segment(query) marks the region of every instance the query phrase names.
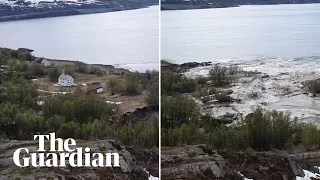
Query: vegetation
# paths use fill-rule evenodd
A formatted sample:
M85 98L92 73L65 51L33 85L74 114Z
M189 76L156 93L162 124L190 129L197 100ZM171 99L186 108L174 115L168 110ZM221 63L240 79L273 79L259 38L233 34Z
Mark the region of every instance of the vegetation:
M161 90L162 94L171 95L175 93L190 93L195 91L196 87L196 81L192 79L188 78L183 75L177 73L166 71L162 71L161 74Z
M288 149L302 142L307 148L315 145L319 147L319 140L320 130L309 124L300 124L295 121L291 121L288 114L275 111L265 111L261 109L256 110L243 122L236 125L226 126L213 118L206 119L205 116L190 117L190 109L183 111L177 111L171 110L165 106L166 101L163 102L161 114L170 114L170 116L175 118L162 118L162 145L167 146L174 146L192 144L201 144L203 143L211 145L218 149L235 150L243 150L250 148L260 151L272 150L272 148L279 149ZM182 101L178 102L179 101L171 101L171 107L178 107ZM195 108L193 114L199 114Z
M302 129L302 142L305 147L309 149L310 149L314 146L318 147L320 144L320 131L315 125L311 124L306 124Z
M147 99L147 102L152 105L156 105L156 106L160 103L158 102L159 96L159 88L158 90L159 84L159 75L158 71L146 71L145 73L141 73L137 72L128 74L125 78L121 79L117 79L113 78L108 80L107 85L108 88L112 95L113 94L120 93L120 94L132 96L141 94L144 91L142 90L146 90L150 93Z
M87 93L78 88L73 93L51 95L53 94L38 91L38 86L30 80L36 78L47 75L51 81L56 82L61 71L58 67L44 67L37 63L26 61L31 57L19 54L20 52L8 49L0 49L0 63L1 67L0 76L0 138L19 139L23 140L32 138L34 134L46 134L52 132L56 132L58 137L67 138L71 137L85 140L94 139L115 139L125 144L140 147L149 147L158 146L158 117L151 117L148 121L132 123L127 121L124 125L122 118L124 118L117 105L108 103L100 96L95 94ZM158 105L158 92L154 90L158 84L158 76L156 71L148 72L144 73L135 73L117 81L109 83L114 85L113 92L118 92L118 85L123 83L126 86L119 90L129 95L140 94L143 89L149 91L148 102L154 105ZM66 68L69 73L80 72L91 73L87 66L81 63L76 63L77 66ZM30 55L33 59L37 59Z
M200 114L196 103L191 98L181 95L178 96L174 97L161 96L161 106L162 110L161 113L161 117L162 127L165 128L172 128L180 126L187 123L188 124L192 122L196 125Z
M55 82L57 82L58 79L61 74L61 72L59 68L55 67L54 67L50 69L49 70L48 74L50 81Z
M320 92L320 82L319 84L318 80L315 80L311 82L310 87L311 92L315 94L319 94Z
M135 124L127 125L120 124L120 114L116 105L109 104L103 101L99 96L78 91L67 95L60 95L50 96L46 98L44 104L41 106L36 103L39 101L39 94L35 86L29 83L24 79L16 77L0 86L0 125L3 138L4 137L16 139L23 139L32 137L35 134L44 134L52 132L57 132L58 136L65 138L72 137L82 139L110 138L119 140L124 143L128 143L128 145L143 146L149 146L158 145L154 139L157 134L155 124L158 120L155 118L147 122L139 122ZM126 132L137 134L140 138L133 141L131 139L134 137ZM143 131L140 129L146 129Z
M154 83L148 87L148 91L149 93L146 99L146 101L150 106L154 106L158 107L159 105L159 84L160 83L156 82Z
M212 81L213 85L218 86L222 86L227 85L232 83L235 78L235 77L232 76L235 75L239 70L240 69L236 66L226 67L220 66L216 64L213 69L210 70L209 73L210 80Z

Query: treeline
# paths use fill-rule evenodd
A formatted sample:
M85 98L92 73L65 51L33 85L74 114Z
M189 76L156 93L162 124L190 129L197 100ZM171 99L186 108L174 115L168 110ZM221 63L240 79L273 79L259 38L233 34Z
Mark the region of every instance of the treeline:
M194 100L184 95L180 95L175 97L163 97L161 104L161 117L162 129L161 133L162 143L163 146L177 146L195 144L208 144L217 149L232 150L245 150L249 148L259 151L265 151L273 149L285 149L292 150L293 147L302 143L307 149L314 147L320 147L320 130L317 129L315 125L309 124L298 123L296 119L290 119L290 114L286 114L282 112L272 111L268 111L261 109L256 109L253 113L248 115L243 122L227 126L217 119L214 118L207 115L201 115Z

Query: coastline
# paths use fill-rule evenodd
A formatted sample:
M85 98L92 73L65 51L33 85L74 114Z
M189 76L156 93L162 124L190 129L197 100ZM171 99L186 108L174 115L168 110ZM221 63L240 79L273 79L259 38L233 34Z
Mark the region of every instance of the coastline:
M210 5L209 4L205 5L206 4L202 5L193 5L177 4L161 4L161 9L162 11L177 10L183 10L200 9L210 9L223 8L240 7L240 5L228 5L224 6Z
M81 61L71 60L64 60L54 59L42 58L48 60L50 63L55 64L69 64L82 63L86 65L90 65L89 66L98 68L106 70L106 69L116 71L123 71L128 73L131 72L133 72L128 69L129 68L123 68L115 67L114 65L102 64L94 64L86 63ZM36 57L35 55L36 58L40 59L43 57Z
M154 64L154 62L138 63L115 64L92 63L90 63L83 61L68 59L64 59L48 58L31 54L35 57L36 61L41 60L46 60L53 64L68 65L72 65L76 63L82 63L86 65L93 66L91 67L99 68L104 70L108 69L109 70L120 71L124 71L128 73L130 72L134 72L139 71L137 72L143 73L146 71L152 71L154 70L159 71L159 69L153 68L148 68L149 63L150 64ZM23 51L31 53L35 51L32 49L20 47L21 48L14 49L18 51ZM139 66L143 67L145 68L138 68ZM0 47L0 49L3 48L5 47Z
M138 7L126 7L118 8L120 7L110 8L97 8L79 9L75 9L56 11L50 11L38 13L20 14L21 15L4 16L0 17L0 22L14 21L18 20L37 19L41 18L56 17L68 16L81 15L92 14L103 13L132 10L148 8L152 6L156 6L156 4L154 5L149 5Z
M252 4L254 3L246 4L241 4L223 5L212 5L208 4L198 5L178 4L161 4L161 11L185 10L200 9L212 9L227 8L240 7L246 5L281 5L300 4L319 4L320 2L315 2L297 3L293 2L291 3L262 3Z
M67 64L82 63L95 67L106 69L113 69L117 71L121 71L132 72L139 71L137 72L143 73L146 71L150 71L154 70L158 71L159 69L151 68L145 67L147 68L139 68L136 66L140 66L144 67L149 65L147 64L154 64L150 62L138 64L125 64L127 65L121 64L111 64L95 63L93 64L82 61L74 60L53 59L47 58L34 56L37 58L43 58L54 64Z

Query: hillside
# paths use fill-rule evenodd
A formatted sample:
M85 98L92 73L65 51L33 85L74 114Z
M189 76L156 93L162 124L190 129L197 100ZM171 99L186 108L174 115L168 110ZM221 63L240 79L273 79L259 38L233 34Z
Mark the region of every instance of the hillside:
M117 1L113 0L109 1L109 0L92 0L79 1L75 0L69 1L55 1L51 0L47 1L39 0L34 0L30 1L20 0L16 1L0 0L0 21L10 21L15 20L30 19L50 17L66 16L86 14L102 13L135 9L144 8L150 6L159 4L156 0L136 0L132 1L128 0L121 0Z

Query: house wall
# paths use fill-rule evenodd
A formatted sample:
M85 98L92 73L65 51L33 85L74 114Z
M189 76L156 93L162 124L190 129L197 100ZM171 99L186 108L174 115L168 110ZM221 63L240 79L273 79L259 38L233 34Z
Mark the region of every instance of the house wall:
M97 88L97 93L99 93L103 92L103 88L99 88L98 90Z
M255 87L262 87L263 86L263 82L261 80L257 79L256 78L253 82L252 80L252 85Z
M63 86L71 86L75 83L73 83L73 79L63 80L64 79L59 79L59 83L57 83Z

